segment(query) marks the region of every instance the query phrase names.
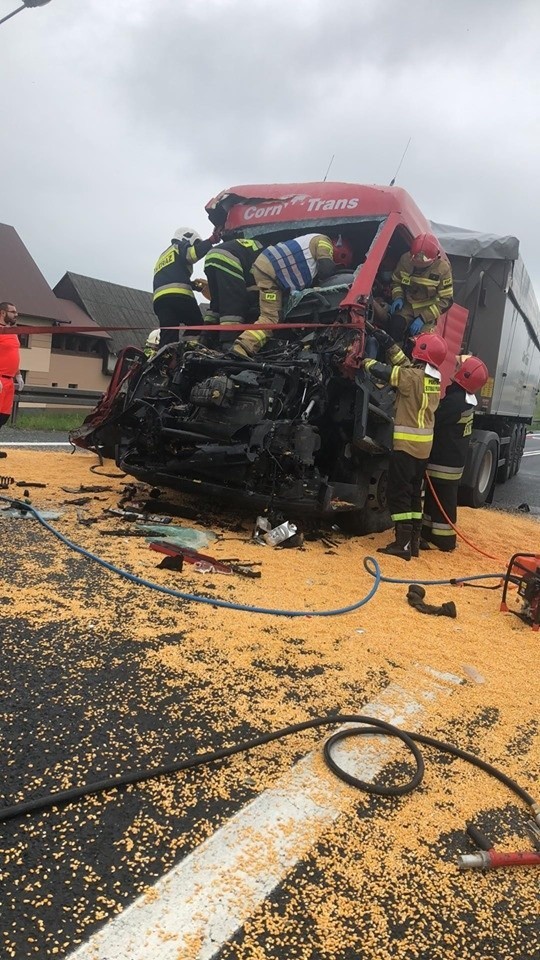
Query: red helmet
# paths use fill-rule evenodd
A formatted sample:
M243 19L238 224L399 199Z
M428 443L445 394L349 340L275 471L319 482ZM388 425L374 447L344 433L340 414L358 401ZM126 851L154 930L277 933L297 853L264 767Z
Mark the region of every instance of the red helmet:
M453 378L467 393L474 394L484 386L489 377L489 373L485 364L478 358L474 356L470 356L461 363Z
M413 358L422 362L428 363L437 368L439 368L444 361L447 355L448 349L446 342L440 335L432 333L420 334L416 339L411 354Z
M410 252L414 265L420 267L425 267L431 265L441 254L439 243L433 235L427 233L417 235L412 242Z
M340 235L337 239L332 241L333 251L333 259L336 264L343 267L348 267L352 266L353 260L353 248L349 241L345 239Z

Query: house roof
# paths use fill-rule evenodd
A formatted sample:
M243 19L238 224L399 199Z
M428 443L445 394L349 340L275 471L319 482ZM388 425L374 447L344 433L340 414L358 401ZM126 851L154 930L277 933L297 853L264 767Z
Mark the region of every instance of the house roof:
M134 345L144 349L148 333L159 325L153 310L151 293L77 274L68 271L54 287L54 292L58 298L72 301L102 328L119 326L128 328L121 331L111 331L110 336L109 349L116 354L126 346ZM77 323L82 324L82 320L78 318Z
M86 334L79 334L82 336L88 336L104 338L111 340L111 334L101 328L97 322L92 318L74 301L61 298L58 298L69 323L75 326L90 326L96 329Z
M63 323L67 321L62 305L54 294L14 228L9 225L0 223L0 301L9 300L15 304L21 316L40 318Z

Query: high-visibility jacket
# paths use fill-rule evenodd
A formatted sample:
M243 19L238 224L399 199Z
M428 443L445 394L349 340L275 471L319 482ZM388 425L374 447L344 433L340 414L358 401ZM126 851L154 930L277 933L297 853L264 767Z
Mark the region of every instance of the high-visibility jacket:
M12 410L14 399L14 377L18 374L20 365L20 344L18 336L14 334L7 333L0 336L0 385L2 389L0 391L0 415L9 415Z
M388 353L391 364L381 363L375 360L364 360L364 366L377 379L385 380L396 388L397 394L393 433L393 449L405 452L417 459L425 460L429 458L433 442L435 412L439 404L441 390L440 373L429 365L412 363L406 358L400 349L393 346Z
M461 480L472 432L474 412L474 405L468 402L466 392L458 383L451 383L435 414L434 439L427 470L428 475L438 480L449 482Z
M317 234L309 234L267 247L257 259L257 264L263 272L267 272L267 265L270 264L279 285L287 291L304 289L311 285L322 263L326 264L325 274L329 276L335 266L333 260L333 246L328 236Z
M254 283L251 273L251 269L262 248L262 244L258 240L248 239L234 239L225 242L215 247L206 254L204 265L205 273L209 267L220 271L234 278L242 281L248 286Z
M432 264L422 268L415 267L410 253L405 253L398 262L392 276L392 299L402 299L413 317L421 317L425 324L432 325L438 320L439 316L447 310L453 301L453 284L451 267L447 258L443 255Z
M212 246L212 240L202 240L196 239L192 245L186 240L173 240L170 245L159 257L154 267L153 290L153 298L154 302L160 297L168 294L188 296L194 299L194 294L190 280L194 264L204 256Z

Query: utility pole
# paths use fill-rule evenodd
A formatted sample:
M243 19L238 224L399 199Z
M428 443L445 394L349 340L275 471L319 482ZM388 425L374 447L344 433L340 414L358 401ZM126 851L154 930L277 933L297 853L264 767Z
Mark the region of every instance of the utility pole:
M23 0L22 5L14 10L10 13L0 19L0 25L13 17L18 13L27 8L30 8L42 6L50 2L50 0Z

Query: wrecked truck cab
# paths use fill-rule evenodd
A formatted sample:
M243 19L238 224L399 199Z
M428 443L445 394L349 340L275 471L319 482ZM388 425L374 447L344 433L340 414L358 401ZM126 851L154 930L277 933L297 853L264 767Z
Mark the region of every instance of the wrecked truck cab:
M386 475L392 439L393 388L375 383L361 369L374 282L383 260L396 262L415 234L428 225L408 195L398 189L324 183L286 186L238 187L224 192L206 206L211 221L222 228L224 238L257 238L265 245L313 231L347 238L354 251L353 270L340 271L320 285L290 295L283 320L254 360L245 360L203 348L191 349L183 341L163 347L151 360L128 356L104 401L71 436L74 443L110 457L112 450L119 468L140 480L221 501L231 500L259 511L269 506L286 514L288 518L346 514L350 528L359 533L385 529L391 524L386 504Z

